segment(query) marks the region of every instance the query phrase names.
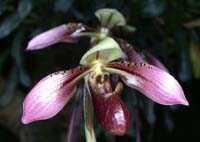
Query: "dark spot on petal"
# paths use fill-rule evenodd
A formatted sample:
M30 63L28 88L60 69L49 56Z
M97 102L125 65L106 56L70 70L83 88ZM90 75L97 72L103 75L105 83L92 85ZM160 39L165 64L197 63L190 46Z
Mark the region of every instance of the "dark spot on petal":
M140 63L140 66L143 67L147 64L144 63Z
M123 64L126 62L123 60L120 62Z
M132 63L128 63L127 66L129 67L131 64Z
M152 69L152 66L148 66L148 69Z

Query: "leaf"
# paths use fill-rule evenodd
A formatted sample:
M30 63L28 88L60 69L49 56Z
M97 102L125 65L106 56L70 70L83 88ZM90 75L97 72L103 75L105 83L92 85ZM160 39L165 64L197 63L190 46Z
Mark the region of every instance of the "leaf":
M21 20L18 14L16 13L15 13L11 15L4 20L0 25L0 39L1 39L7 36L17 27L18 27L21 21Z
M148 122L151 128L153 128L155 124L156 120L155 104L153 101L149 100L146 101L147 104L145 105L147 105L146 116Z
M166 110L164 114L164 122L166 129L167 127L168 132L172 132L174 128L174 121L173 121L171 113L170 114L169 110Z
M188 22L184 24L185 27L190 28L200 27L200 19L195 19L195 20Z
M166 4L165 0L143 0L141 4L142 6L141 5L142 10L142 14L145 16L149 17L150 16L158 16L165 10Z
M3 66L5 61L6 61L7 58L9 53L7 50L5 53L4 51L1 55L0 53L0 73L1 71Z
M20 81L23 85L27 87L30 86L31 82L30 78L26 72L23 65L23 56L21 48L23 47L21 41L22 43L22 37L25 36L21 33L23 32L19 32L15 35L17 36L14 38L11 50L11 54L13 58L14 62L15 61L17 68L19 71L19 75Z
M54 4L54 7L55 11L66 12L64 13L68 12L69 9L72 5L74 1L75 0L56 0Z
M20 1L17 12L12 14L5 19L0 25L0 39L1 39L9 35L13 30L17 28L26 16L30 13L32 6L30 2L32 1L28 0L23 0L21 1Z
M191 67L190 58L188 52L189 54L188 44L185 33L182 31L180 31L176 33L176 35L175 39L177 43L177 45L181 48L179 49L180 51L180 64L179 62L180 66L179 77L182 81L186 81L190 79L191 79L192 74Z
M21 0L19 3L18 7L18 11L19 17L23 19L24 18L31 12L32 6L32 1L30 0Z
M19 81L18 74L16 67L14 66L11 71L10 76L8 80L7 86L6 87L2 96L0 96L0 106L3 107L4 107L9 104L13 97L14 93L15 90L17 86Z
M195 78L198 79L200 78L200 49L194 41L191 41L190 44L190 58L192 63L193 71Z
M4 2L0 1L0 16L5 12L6 8L6 6Z
M93 47L88 51L84 54L80 62L80 64L85 65L91 65L95 64L99 62L101 63L105 63L118 59L122 57L122 52L119 46L116 41L109 37L106 38L98 43L98 44Z

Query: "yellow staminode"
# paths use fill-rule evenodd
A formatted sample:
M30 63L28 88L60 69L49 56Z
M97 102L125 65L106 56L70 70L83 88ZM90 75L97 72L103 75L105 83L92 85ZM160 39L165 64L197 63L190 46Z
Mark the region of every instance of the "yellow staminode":
M94 71L96 76L101 75L103 73L102 68L103 64L99 62L97 62L93 67L93 71Z

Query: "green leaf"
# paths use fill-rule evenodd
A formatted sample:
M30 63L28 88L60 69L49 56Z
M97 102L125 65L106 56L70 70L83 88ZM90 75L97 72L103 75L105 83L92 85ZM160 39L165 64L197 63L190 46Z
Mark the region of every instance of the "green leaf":
M194 20L184 24L185 27L191 28L200 27L200 19L196 19Z
M12 14L5 19L0 25L0 39L1 39L7 36L17 28L26 16L30 13L32 6L31 1L29 0L23 0L21 1L20 1L17 12Z
M174 128L174 124L173 120L172 115L169 110L165 110L164 117L164 122L165 126L168 131L168 132L172 132Z
M31 12L32 6L32 1L30 0L22 0L19 2L18 9L18 13L20 18L24 18Z
M13 14L11 15L4 20L0 25L0 39L1 39L7 36L20 24L21 20L18 14Z
M23 46L21 42L22 42L22 37L23 37L25 36L21 33L23 32L18 32L16 35L16 37L14 39L11 50L11 54L16 64L17 68L19 71L19 75L20 81L23 85L27 87L30 86L31 82L30 78L26 72L23 65L23 58L22 60L23 56L21 48L23 47Z
M191 41L190 44L190 58L192 63L193 71L193 72L195 76L195 78L199 79L200 77L200 49L194 41Z
M0 1L0 15L1 15L5 12L6 8L6 6L4 2Z
M85 65L93 65L97 63L105 63L118 59L122 57L122 51L116 41L109 37L106 38L98 43L98 44L93 47L84 54L80 62L80 64Z
M8 49L7 51L0 54L0 73L1 71L3 66L5 61L6 61L7 58L9 54L9 53Z
M95 12L95 16L98 18L102 25L102 26L106 27L110 29L116 26L122 26L126 25L126 21L124 17L120 12L115 9L112 9L106 8L104 9L100 9Z
M0 106L3 107L9 104L13 97L14 93L15 90L17 86L19 81L18 74L16 67L14 66L11 71L10 76L8 80L7 86L6 87L2 96L0 96Z
M149 16L158 16L165 10L166 4L165 0L143 0L141 4L142 4L142 13L143 15L148 17Z
M56 0L54 4L54 7L55 11L67 12L71 6L73 4L74 0Z
M176 32L175 39L177 46L178 46L180 51L179 51L180 56L178 57L180 57L179 66L180 64L179 69L179 73L178 75L180 80L183 81L189 81L187 80L191 79L192 75L192 69L190 60L189 51L188 45L189 45L185 31L181 30L180 30Z

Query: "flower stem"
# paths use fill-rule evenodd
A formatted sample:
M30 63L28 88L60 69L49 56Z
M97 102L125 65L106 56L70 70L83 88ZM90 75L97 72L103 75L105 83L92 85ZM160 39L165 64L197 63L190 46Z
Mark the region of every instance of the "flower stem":
M74 103L72 109L72 113L70 114L72 114L70 118L70 123L67 134L66 142L73 142L73 131L75 124L76 121L75 121L77 113L78 109L79 111L80 104L79 106L79 101L82 95L83 90L83 86L84 85L80 84L78 90Z
M94 132L92 118L92 105L91 96L88 88L87 81L87 75L85 78L85 84L86 84L84 88L84 97L83 101L85 102L83 102L84 108L84 112L85 124L85 128L86 142L96 142L96 138Z
M68 130L67 137L67 141L65 142L72 142L73 141L72 138L73 134L72 136L74 125L75 119L78 108L78 105L77 107L76 102L73 107L72 114L70 118L70 124Z
M137 108L135 108L135 120L136 134L136 142L141 142L140 132L139 119L139 109Z
M134 108L135 116L134 114L135 119L135 123L136 135L136 142L141 142L140 127L139 122L140 124L139 119L139 110L137 104L137 98L135 94L135 92L131 91L132 97L133 95L134 103Z

